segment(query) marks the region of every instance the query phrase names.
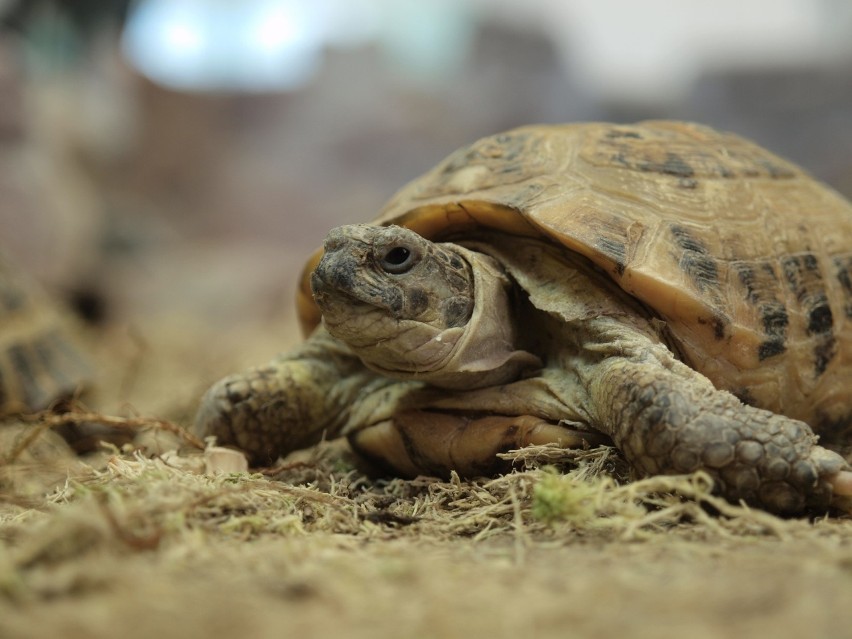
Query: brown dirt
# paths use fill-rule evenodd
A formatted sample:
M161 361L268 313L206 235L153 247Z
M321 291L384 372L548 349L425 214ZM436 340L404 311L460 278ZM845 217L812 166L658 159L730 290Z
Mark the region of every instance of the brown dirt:
M569 453L543 448L515 453L516 471L504 477L472 481L374 480L363 475L344 445L334 441L253 474L214 473L200 450L167 431L171 424L187 424L196 397L208 381L259 356L278 335L274 327L217 340L217 353L195 352L179 322L167 331L148 330L143 339L118 333L104 350L116 367L101 404L138 434L134 444L78 460L48 429L31 441L25 439L41 421L0 427L0 615L0 637L353 637L505 637L530 636L627 637L846 636L852 622L852 523L848 519L784 520L717 501L702 476L628 481L622 461L611 448ZM151 407L159 421L140 414L139 406Z

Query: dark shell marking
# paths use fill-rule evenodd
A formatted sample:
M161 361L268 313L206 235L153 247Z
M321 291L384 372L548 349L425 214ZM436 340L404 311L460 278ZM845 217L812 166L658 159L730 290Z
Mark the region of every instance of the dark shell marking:
M787 332L789 318L785 304L777 299L778 279L772 264L768 261L750 262L733 262L733 268L745 290L746 300L751 304L757 306L759 317L765 338L758 347L758 359L762 361L768 358L782 354L786 351Z
M722 294L720 287L719 264L704 244L699 240L686 228L679 225L671 225L670 230L676 246L681 250L678 262L679 267L689 278L697 290L713 301L717 308L721 306ZM730 319L717 310L711 318L698 318L698 324L709 324L713 330L713 337L717 340L723 340L726 335L726 327L730 323Z
M833 332L833 315L826 292L822 274L817 257L812 253L801 253L781 258L782 270L790 290L795 296L807 319L806 333L814 339L813 353L814 359L814 372L818 377L824 373L829 363L836 353L836 339Z
M690 278L698 290L705 293L719 289L719 270L717 262L710 254L706 246L691 234L689 230L679 225L673 225L670 229L676 245L683 251L680 260L680 267Z
M697 179L710 178L764 177L774 179L788 179L796 176L795 171L778 163L775 158L759 147L751 145L733 149L711 144L696 144L640 134L629 127L617 127L607 131L597 139L586 159L596 166L622 167L646 173L653 173L694 180L680 186L694 187Z
M692 178L695 174L695 170L680 156L675 153L668 153L663 163L646 163L638 165L639 170L650 172L655 172L685 178Z
M844 297L843 307L844 315L848 318L852 318L852 256L848 255L846 256L835 256L833 260L837 279L840 284Z
M596 241L596 248L600 250L604 255L615 263L615 271L619 276L624 274L626 266L627 249L625 244L614 239L602 237Z

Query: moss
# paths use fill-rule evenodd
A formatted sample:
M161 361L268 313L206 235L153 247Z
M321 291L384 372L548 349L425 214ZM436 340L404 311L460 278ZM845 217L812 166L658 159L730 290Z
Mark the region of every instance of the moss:
M591 482L579 481L570 476L560 475L551 469L544 473L534 487L531 513L534 519L547 523L551 523L561 520L579 524L587 522L595 517L598 512L595 503L600 492L597 482Z

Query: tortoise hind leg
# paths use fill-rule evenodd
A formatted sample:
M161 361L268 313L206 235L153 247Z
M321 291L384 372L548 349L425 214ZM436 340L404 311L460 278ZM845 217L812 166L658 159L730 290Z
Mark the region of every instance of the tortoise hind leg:
M350 443L355 451L381 469L403 477L411 478L420 475L448 476L452 470L465 477L487 476L510 471L511 463L498 457L498 453L534 444L554 443L565 448L579 448L609 442L608 438L598 433L578 431L527 415L511 417L501 416L472 417L459 413L451 413L411 410L396 413L392 418L357 431L349 436Z

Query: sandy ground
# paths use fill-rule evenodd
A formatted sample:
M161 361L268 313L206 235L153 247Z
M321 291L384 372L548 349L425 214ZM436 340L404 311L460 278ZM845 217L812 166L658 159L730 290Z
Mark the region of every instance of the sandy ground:
M190 553L178 547L120 557L106 555L95 558L86 574L55 568L52 575L36 575L52 584L35 601L3 602L0 629L7 637L181 637L276 636L422 637L521 636L661 637L814 636L848 636L852 615L848 603L852 590L849 547L828 548L804 541L751 540L747 543L674 542L670 544L591 542L569 537L531 544L520 561L504 542L474 543L462 539L444 542L326 536L295 538L285 536L256 540L208 540Z
M234 475L206 473L203 454L188 445L167 453L177 440L152 425L139 441L160 442L160 452L110 449L80 462L54 440L38 440L0 470L0 637L371 637L633 637L848 636L852 629L852 520L785 521L716 502L699 478L624 484L618 459L606 451L573 461L541 453L504 478L473 481L377 481L363 476L340 446L329 445L264 474ZM99 352L110 381L100 400L106 413L160 417L186 425L198 395L209 382L235 367L262 362L289 329L258 325L216 340L216 349L198 347L210 340L187 340L187 327L174 318L167 328L117 329ZM13 423L0 430L20 442ZM559 475L544 467L554 464L568 473Z

